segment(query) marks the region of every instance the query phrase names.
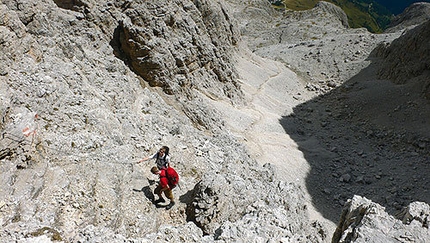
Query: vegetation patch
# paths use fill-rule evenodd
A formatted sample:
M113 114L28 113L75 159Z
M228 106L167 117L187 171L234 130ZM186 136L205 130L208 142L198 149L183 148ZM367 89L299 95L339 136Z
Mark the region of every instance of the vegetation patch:
M350 27L355 28L360 28L364 27L369 31L373 33L381 33L387 28L391 21L393 15L388 9L372 0L355 0L351 1L345 0L325 0L340 7L346 13ZM320 0L276 0L271 3L278 8L282 6L287 9L298 11L312 9Z

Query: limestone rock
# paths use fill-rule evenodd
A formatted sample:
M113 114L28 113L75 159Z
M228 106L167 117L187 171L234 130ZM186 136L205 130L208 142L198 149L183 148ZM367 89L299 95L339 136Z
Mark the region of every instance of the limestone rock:
M430 3L424 2L418 2L414 3L403 11L402 13L394 17L391 23L386 32L393 32L405 29L412 28L423 23L430 19Z
M359 196L355 196L348 201L343 210L340 221L332 240L333 243L362 242L395 242L399 241L404 242L426 242L430 237L430 232L427 224L423 224L422 219L408 216L416 214L410 210L419 206L420 214L423 213L424 218L428 217L429 213L427 204L419 204L413 203L406 210L404 219L409 219L408 224L404 224L401 220L397 219L385 212L383 207L365 198Z
M127 9L124 10L125 18L120 20L112 41L118 56L129 64L135 72L144 78L150 85L162 87L168 93L186 94L191 87L203 90L212 86L215 93L218 89L222 92L214 95L227 95L233 97L238 90L235 86L235 70L229 61L233 47L238 43L238 32L233 21L229 16L229 10L226 4L215 4L210 1L198 1L193 4L181 1L160 1L156 3L144 1L133 1L128 4ZM202 83L201 80L214 80L214 82L206 82Z
M217 101L229 108L246 104L235 64L237 51L247 45L257 54L279 60L299 73L316 93L330 92L363 66L362 62L381 39L394 39L396 34L378 37L361 30L347 29L344 15L338 8L322 2L313 10L298 13L274 11L266 0L245 1L169 0L160 1L32 0L3 0L0 4L0 163L0 238L6 242L167 242L238 242L242 241L328 242L330 234L321 222L309 220L303 187L277 178L271 164L260 165L237 136L226 127L223 115L213 104ZM162 144L171 147L172 164L181 175L181 184L173 191L178 202L170 211L152 204L156 178L149 171L152 162L136 165L137 161L155 152ZM406 222L423 222L428 218L419 216L420 208L403 215ZM352 169L338 173L351 175L343 180L351 186L358 177ZM332 111L336 120L342 120L354 112L345 108L342 112ZM423 152L429 142L425 137L412 143ZM342 202L345 196L324 185L330 194ZM328 116L322 123L327 128L338 124ZM395 133L379 137L398 138ZM306 124L314 122L306 116ZM315 109L314 118L321 114ZM333 154L343 150L340 146Z
M403 210L397 217L401 219L404 224L416 224L421 225L421 227L429 229L430 228L429 224L430 220L430 206L427 204L423 202L414 202L410 204L405 208Z
M426 54L430 52L430 46L423 43L429 43L430 39L430 19L422 24L408 31L390 44L381 46L379 50L377 51L383 58L382 66L379 71L379 77L385 79L389 79L398 84L403 84L416 81L417 87L421 87L423 95L430 99L430 74L428 68L430 64L430 56Z
M269 238L274 242L286 240L293 242L323 242L327 240L328 232L316 222L312 227L306 226L306 206L303 202L303 194L292 184L288 184L274 179L269 164L265 170L256 171L252 170L246 173L231 166L226 172L221 175L208 174L194 189L194 198L188 210L189 218L202 228L205 233L215 235L215 239L230 242L239 239L244 242L253 241L264 241Z

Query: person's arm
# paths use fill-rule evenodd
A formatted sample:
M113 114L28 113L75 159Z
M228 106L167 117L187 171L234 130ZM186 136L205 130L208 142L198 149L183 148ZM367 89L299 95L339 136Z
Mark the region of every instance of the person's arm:
M166 176L166 172L165 170L161 170L159 175L160 177L159 184L162 189L161 190L161 191L165 191L165 190L169 189L168 180Z
M153 155L149 157L144 158L138 161L137 164L142 163L140 162L146 161L155 157L156 154Z
M144 161L146 161L151 157L148 157L144 158L138 161L137 164L138 164Z

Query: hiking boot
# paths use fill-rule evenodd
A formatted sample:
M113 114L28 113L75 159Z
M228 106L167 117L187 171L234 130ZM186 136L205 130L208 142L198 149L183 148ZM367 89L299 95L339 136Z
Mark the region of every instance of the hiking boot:
M162 203L166 202L165 201L165 199L161 198L157 199L159 200L154 201L155 204Z
M176 203L172 201L166 206L166 210L168 210L172 208L175 204Z

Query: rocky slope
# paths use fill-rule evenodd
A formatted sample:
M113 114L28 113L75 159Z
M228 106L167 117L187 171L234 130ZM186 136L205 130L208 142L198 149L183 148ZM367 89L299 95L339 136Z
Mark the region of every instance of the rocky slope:
M388 215L383 207L365 198L359 196L355 196L347 202L341 216L340 221L333 238L332 242L421 242L427 242L430 237L430 233L428 229L429 210L429 205L421 202L416 202L412 203L402 211L398 213L395 217Z
M286 112L280 120L287 133L298 145L310 167L305 183L307 191L311 196L313 206L326 217L336 223L339 218L339 211L354 194L363 195L385 206L391 214L416 200L429 202L427 173L428 167L428 145L429 103L423 97L427 80L426 67L428 32L424 24L393 42L402 32L373 35L362 29L354 30L343 27L341 15L333 15L329 23L325 22L328 14L320 9L331 8L321 3L315 9L306 12L292 13L288 12L279 18L274 18L272 22L256 20L256 24L264 34L254 33L244 35L254 53L280 61L297 72L305 84L306 91L322 94L318 98L309 100L294 107L292 113ZM393 74L398 68L410 76L402 75L405 85L395 85L390 81L377 79L384 70L390 70ZM296 100L306 100L307 92L301 90L293 95ZM283 161L300 160L292 152ZM246 20L248 26L252 26L252 17ZM271 27L263 28L261 23L266 23ZM295 165L291 162L286 167ZM300 24L303 29L295 27Z
M306 209L300 199L301 191L294 186L273 177L273 167L260 167L243 146L223 128L223 120L215 109L208 104L208 99L224 100L230 103L241 103L241 91L237 87L232 59L237 39L234 21L226 4L207 1L120 2L80 1L2 1L1 8L2 64L1 98L2 102L1 179L3 185L1 189L1 239L7 242L31 240L77 242L115 242L125 240L140 242L168 239L182 241L221 240L230 241L248 236L265 238L318 239L324 238L306 218ZM153 177L148 170L152 165L136 166L137 160L153 152L164 143L172 148L173 164L181 174L182 185L174 191L179 204L173 210L167 211L152 204ZM264 233L243 225L233 230L231 224L248 216L256 220L247 224L262 224L256 216L263 212L273 216L265 224L276 224ZM275 216L278 211L284 212L281 217ZM291 227L290 231L284 232L285 227Z
M419 3L414 3L403 11L402 13L396 16L393 20L386 32L392 32L402 30L402 29L414 27L423 23L430 19L430 3L426 2L417 2Z
M326 218L338 222L341 205L354 194L364 195L369 183L376 196L383 186L374 180L362 184L355 173L362 170L351 165L349 171L341 172L341 159L364 158L372 155L355 147L346 150L341 144L392 140L398 137L398 129L383 137L386 131L372 128L369 140L353 139L329 145L340 130L328 130L307 138L308 134L323 130L308 124L326 123L326 127L344 127L345 119L355 113L341 109L358 103L354 92L336 107L324 108L344 98L311 100L317 95L351 89L362 90L367 87L347 81L369 64L368 55L382 41L390 42L401 34L372 35L363 30L348 30L344 13L332 5L322 3L312 11L276 13L266 1L114 1L25 1L3 0L0 4L0 49L0 80L1 118L0 162L2 186L0 190L0 239L7 242L238 242L329 242L333 233L322 221L311 220L308 214L318 210ZM261 62L278 64L287 79L278 79L268 94L279 103L274 117L287 116L274 124L269 122L266 129L284 129L299 146L281 152L289 156L302 151L311 168L310 184L289 180L294 175L281 175L278 169L285 165L274 163L271 156L258 155L250 144L264 144L246 132L247 124L257 124L247 111L259 111L263 118L268 113L255 107L267 105L266 99L249 99L250 90L263 91L264 87L258 83L272 72L268 66L259 73L240 69ZM152 163L135 165L138 160L157 150L162 144L171 147L172 164L181 174L181 184L174 192L178 202L172 210L159 209L152 203L155 178L148 172ZM428 159L427 134L412 141L400 155L418 172L413 179L429 185L425 175ZM392 197L387 199L391 206L400 208L413 200L429 201L427 191L417 198L419 188L406 183L408 194L396 186L406 179L376 174L393 183ZM336 183L313 178L315 167L319 174L335 175ZM340 229L333 240L345 239L343 231L350 226L343 215ZM392 150L381 150L376 156L386 163L391 162ZM338 153L325 171L320 158L331 158L332 153ZM426 226L422 225L413 229L418 240ZM324 109L336 118L319 120ZM379 49L389 64L389 48ZM429 124L420 108L421 124ZM357 127L362 118L347 120ZM382 168L371 166L371 177ZM343 183L350 183L346 191L342 191ZM400 202L392 201L399 196L406 197ZM264 56L281 62L264 61ZM408 141L409 137L401 135L400 141ZM328 145L308 142L319 140ZM290 130L291 124L300 124Z

